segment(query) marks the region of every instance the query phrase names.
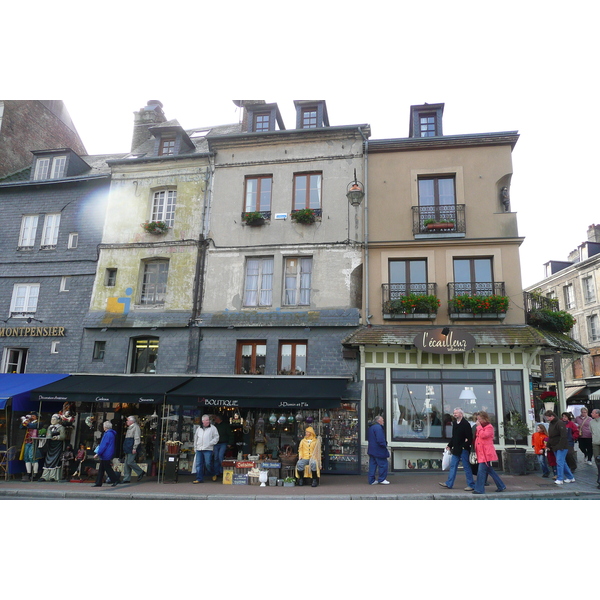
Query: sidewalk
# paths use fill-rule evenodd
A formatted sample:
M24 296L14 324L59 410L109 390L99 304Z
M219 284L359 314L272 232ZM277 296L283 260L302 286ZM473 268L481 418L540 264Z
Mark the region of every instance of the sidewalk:
M145 479L140 483L119 484L115 487L106 484L100 488L92 487L92 481L81 483L59 482L28 482L0 480L0 500L19 499L146 500L390 500L545 500L600 499L600 490L597 486L597 469L580 461L575 474L576 482L559 486L551 479L543 479L537 471L521 477L500 473L507 488L505 492L497 493L493 484L486 488L486 495L475 495L463 490L466 485L464 474L459 470L454 490L448 490L440 487L439 482L445 482L446 472L415 472L389 473L390 485L368 485L366 476L324 475L318 487L264 487L245 485L226 485L208 480L201 484L192 484L193 476L181 476L178 483L159 483L153 478Z

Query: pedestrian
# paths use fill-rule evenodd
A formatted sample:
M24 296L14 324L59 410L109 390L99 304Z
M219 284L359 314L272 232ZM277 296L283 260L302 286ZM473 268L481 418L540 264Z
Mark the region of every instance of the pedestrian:
M543 424L538 424L536 432L533 433L532 438L532 446L537 459L543 474L542 477L547 478L549 477L549 472L548 461L546 455L546 441L548 437L546 426Z
M116 433L110 421L105 421L103 425L104 433L99 445L96 450L95 459L99 459L100 463L95 483L92 487L101 487L103 483L104 474L107 473L114 488L120 482L120 477L113 469L112 464L112 460L115 454L116 438Z
M451 451L452 455L448 477L445 483L439 483L439 485L445 488L451 489L453 488L459 464L462 463L465 472L467 483L466 491L473 491L475 484L469 459L473 438L473 432L471 427L465 418L461 408L454 408L453 415L455 420L452 429L452 436L447 448Z
M219 434L215 426L211 424L209 415L203 415L201 420L202 424L196 430L194 436L195 461L196 465L196 480L193 481L194 484L202 483L204 479L205 470L207 475L212 475L212 465L211 467L214 446L219 440Z
M578 439L579 435L579 429L573 419L574 419L573 414L569 412L562 412L561 419L567 428L568 449L566 461L572 473L574 473L577 468L575 449L575 443Z
M494 428L491 424L489 416L486 411L480 411L478 417L478 423L475 441L475 449L479 466L478 471L477 481L472 492L474 494L485 494L485 482L486 478L489 474L497 487L496 492L503 492L507 487L493 468L491 462L499 460L493 444L494 434Z
M215 482L219 476L220 478L223 473L223 468L222 463L224 459L226 451L234 445L234 435L230 425L227 421L224 420L222 414L217 414L214 418L215 426L219 435L219 441L215 445L213 449L213 461L214 473L212 478Z
M580 412L580 414L575 420L576 423L579 429L579 440L578 438L579 448L584 455L584 461L589 465L593 465L592 432L591 434L590 425L593 419L589 416L587 408L583 407Z
M592 422L590 423L590 427L592 434L592 446L593 456L596 462L597 467L598 471L598 476L597 483L600 490L600 409L594 409L591 414L592 418Z
M379 415L374 420L368 430L367 435L368 446L367 451L369 458L368 482L370 485L379 484L387 485L390 483L387 479L388 469L388 458L390 455L387 445L383 416ZM378 471L378 479L375 478Z
M544 414L549 424L548 439L548 448L554 452L557 464L557 478L554 482L558 485L563 485L563 483L570 483L575 481L574 477L566 461L566 457L568 452L568 437L566 425L553 411L547 410Z
M476 435L476 431L478 423L478 412L474 412L471 418L472 424L471 426L473 434L473 442L472 447L474 448L475 439ZM471 468L474 478L476 478L478 471L478 463L470 460ZM473 453L470 453L470 457L471 455Z
M135 459L141 449L141 430L136 417L132 415L127 417L126 424L127 428L125 438L123 445L123 451L125 455L123 483L130 483L132 470L136 473L138 484L146 474L141 467L136 464Z

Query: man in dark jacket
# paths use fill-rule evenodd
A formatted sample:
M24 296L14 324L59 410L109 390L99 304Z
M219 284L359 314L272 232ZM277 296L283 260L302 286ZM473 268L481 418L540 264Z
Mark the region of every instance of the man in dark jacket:
M388 457L390 456L385 435L384 420L383 416L377 416L367 432L369 464L368 481L370 485L376 484L380 483L386 485L390 483L387 479L388 467ZM378 481L375 478L377 469L379 473Z
M574 477L566 461L566 457L568 452L568 436L565 423L557 417L553 411L548 410L544 414L549 424L548 439L547 446L555 454L557 465L557 478L554 482L558 485L565 483L570 483L575 481Z
M455 480L459 464L462 462L466 477L467 483L466 491L474 491L475 483L469 460L469 455L473 439L473 432L471 427L464 417L463 411L459 408L454 408L453 415L455 419L452 430L452 437L447 447L452 452L452 457L448 477L446 482L438 485L452 490Z

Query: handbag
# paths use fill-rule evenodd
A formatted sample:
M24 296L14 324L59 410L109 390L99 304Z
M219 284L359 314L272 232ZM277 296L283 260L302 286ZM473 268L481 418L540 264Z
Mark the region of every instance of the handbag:
M451 462L452 455L449 449L446 448L443 453L442 462L442 470L449 470Z
M477 459L477 455L475 451L471 451L469 455L469 463L473 465L474 465L478 463Z

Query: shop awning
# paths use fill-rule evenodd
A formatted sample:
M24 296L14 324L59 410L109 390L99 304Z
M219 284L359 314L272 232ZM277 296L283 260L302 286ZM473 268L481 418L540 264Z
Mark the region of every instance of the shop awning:
M40 401L70 401L122 403L160 403L164 402L166 392L177 388L188 381L190 377L143 375L72 375L68 378L38 388L32 391L31 398Z
M600 400L600 389L599 389L589 394L589 400L595 400L593 401Z
M300 376L262 377L206 377L200 376L192 379L177 389L167 393L167 402L171 404L184 404L217 407L314 409L339 407L349 382L348 378L312 378Z
M565 388L565 396L567 400L572 397L577 395L581 392L586 389L586 386L572 386L574 387L569 387Z
M14 374L0 374L0 409L4 409L9 399L12 399L12 406L13 410L30 410L34 408L30 404L31 391L44 385L69 377L69 374L36 374L32 373Z

